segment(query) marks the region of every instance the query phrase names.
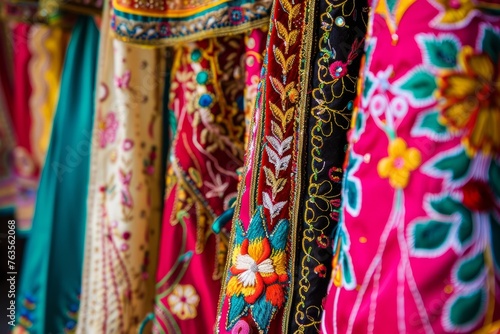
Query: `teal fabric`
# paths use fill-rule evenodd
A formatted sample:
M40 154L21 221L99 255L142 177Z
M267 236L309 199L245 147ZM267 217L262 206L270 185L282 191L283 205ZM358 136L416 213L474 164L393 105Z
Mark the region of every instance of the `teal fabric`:
M61 81L60 95L54 121L50 144L39 186L32 229L27 245L24 262L20 275L20 287L17 305L17 322L32 334L64 333L75 328L79 301L83 260L86 219L86 208L90 158L91 136L94 111L94 97L99 39L99 33L92 17L80 17L75 25L68 48Z

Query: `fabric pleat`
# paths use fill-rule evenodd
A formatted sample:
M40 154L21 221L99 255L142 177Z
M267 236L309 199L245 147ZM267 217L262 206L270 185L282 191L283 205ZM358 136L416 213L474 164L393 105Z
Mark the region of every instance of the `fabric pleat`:
M93 105L99 34L92 17L80 17L75 26L68 48L61 81L61 92L55 116L45 165L41 176L31 236L27 242L26 257L23 262L22 273L18 298L18 313L16 317L19 331L26 330L34 334L57 333L74 330L79 306L86 217L86 202L89 174L90 142L94 111Z

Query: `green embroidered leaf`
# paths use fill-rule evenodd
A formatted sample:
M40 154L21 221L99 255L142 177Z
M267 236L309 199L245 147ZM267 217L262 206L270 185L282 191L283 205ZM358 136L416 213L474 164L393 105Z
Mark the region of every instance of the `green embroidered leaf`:
M370 61L372 56L373 56L373 52L375 48L376 40L375 38L371 38L367 44L366 46L365 57L365 63L368 65ZM369 68L369 66L366 66L366 68Z
M473 281L479 277L485 270L485 266L484 255L483 253L479 253L473 257L462 262L457 272L457 276L459 280L465 283L469 283Z
M458 238L462 245L466 244L471 240L473 232L473 222L471 213L468 210L464 209L464 211L462 215L463 219L458 230Z
M366 100L369 96L371 91L372 91L374 82L372 80L370 76L371 75L367 75L364 82L363 92L363 96Z
M243 315L246 305L246 304L242 295L233 295L230 299L230 303L228 313L227 323L229 328L233 327L237 320Z
M412 96L414 100L426 100L433 97L434 92L437 87L436 79L432 74L422 69L417 69L407 80L400 85L400 88L408 92L410 96Z
M439 197L432 199L431 198L430 205L431 207L434 211L443 215L450 216L462 208L461 204L457 201L451 197L447 196L443 196L445 197Z
M343 281L344 285L343 287L347 290L351 290L355 288L356 284L355 278L352 265L351 260L348 253L346 251L342 256L342 274L344 282Z
M235 236L235 243L241 245L245 237L245 234L243 230L243 224L241 220L242 219L237 218L232 226L236 229L234 234Z
M500 56L500 35L494 30L489 27L484 28L484 33L482 43L482 50L488 54L491 58L494 64L499 60Z
M469 295L460 296L454 301L450 309L450 313L449 317L451 322L454 326L459 327L468 325L472 325L480 319L483 314L485 310L486 300L486 295L483 289L474 292Z
M473 231L473 218L471 212L465 208L462 204L449 196L446 196L430 200L430 204L431 208L436 212L447 216L451 216L454 214L458 214L461 216L460 223L457 236L460 243L463 245L469 242L472 237Z
M355 118L356 116L355 126L353 134L353 139L355 139L359 138L361 134L364 130L366 122L365 121L365 117L363 113L357 112Z
M270 237L270 241L273 251L278 250L284 250L286 246L288 238L288 232L290 224L289 224L288 220L284 219L281 219L274 228L273 232Z
M492 189L494 193L497 197L500 197L500 166L494 161L492 161L490 165L489 172L489 183L492 185Z
M345 194L347 199L347 205L351 208L353 212L358 212L359 210L359 205L358 196L357 185L354 181L350 180L346 180Z
M471 162L464 149L461 149L457 151L450 154L443 155L441 159L439 159L435 162L433 167L440 171L447 172L451 173L451 181L457 181L461 179L466 176L470 166Z
M429 63L439 68L454 68L457 63L458 46L456 42L450 39L441 38L437 39L426 39L422 41L423 43L423 47Z
M177 130L177 120L174 111L169 109L168 112L168 114L167 121L171 131L170 138L175 138L175 137Z
M413 230L414 246L415 250L436 250L444 244L448 238L451 230L452 224L448 222L441 222L439 221L431 220L429 221L416 223Z
M251 220L247 233L247 236L249 240L254 240L261 239L265 237L266 237L265 228L266 223L264 220L263 208L262 206L258 206L256 211L254 215Z
M439 111L433 110L418 117L413 128L411 134L416 137L419 136L425 136L433 140L440 141L446 140L450 138L450 133L448 132L447 127L443 125L438 121L439 117Z
M252 308L252 315L255 322L260 330L267 332L266 328L268 327L275 310L271 303L267 302L266 298L264 293L255 303Z

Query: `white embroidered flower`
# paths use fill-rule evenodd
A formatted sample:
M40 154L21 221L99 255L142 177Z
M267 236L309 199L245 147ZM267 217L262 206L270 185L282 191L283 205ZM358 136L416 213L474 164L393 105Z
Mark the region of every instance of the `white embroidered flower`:
M195 289L192 285L179 285L174 288L173 292L169 295L167 300L171 311L181 320L192 319L197 316L197 307L199 303L200 299Z
M261 273L270 274L274 272L274 268L272 260L268 258L258 264L249 254L244 255L238 254L236 261L236 270L246 270L238 275L238 280L242 283L243 287L254 286L256 285L256 273Z

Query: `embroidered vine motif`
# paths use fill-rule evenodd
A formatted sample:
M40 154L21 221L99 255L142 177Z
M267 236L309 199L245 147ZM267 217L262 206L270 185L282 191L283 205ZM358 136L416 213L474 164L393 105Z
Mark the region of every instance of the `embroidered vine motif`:
M458 41L449 34L434 36L421 34L417 36L422 53L429 54L427 71L438 74L436 90L441 98L438 104L438 112L433 110L422 115L411 132L444 142L460 138L460 144L432 158L421 167L425 174L443 180L444 188L440 194L427 194L425 199L427 216L418 218L411 222L407 233L411 254L416 257L440 256L450 249L459 254L467 253L458 260L452 270L453 282L449 297L443 306L442 323L446 331L467 331L476 328L480 323L489 324L493 321L495 298L489 291L495 291L494 268L499 268L498 247L488 234L495 236L499 231L498 205L500 197L499 166L498 162L500 142L497 135L500 113L499 84L495 78L494 63L498 64L500 57L498 49L494 48L500 41L500 30L491 28L488 24L481 24L479 28L477 47L464 46L460 49ZM461 216L459 228L454 230L452 226L456 224L453 215ZM435 238L430 239L423 237L431 230Z
M313 50L314 60L312 83L311 105L308 128L308 152L306 181L307 191L304 200L302 231L299 235L301 240L297 256L298 277L293 298L291 324L291 333L318 333L322 311L322 302L327 289L332 257L330 250L330 237L338 221L340 202L341 181L343 174L342 165L345 158L345 150L347 143L346 133L349 128L356 94L356 85L366 29L368 9L366 1L353 0L337 1L328 0L319 4L319 12L316 17L322 18L316 24L316 33L319 38Z

